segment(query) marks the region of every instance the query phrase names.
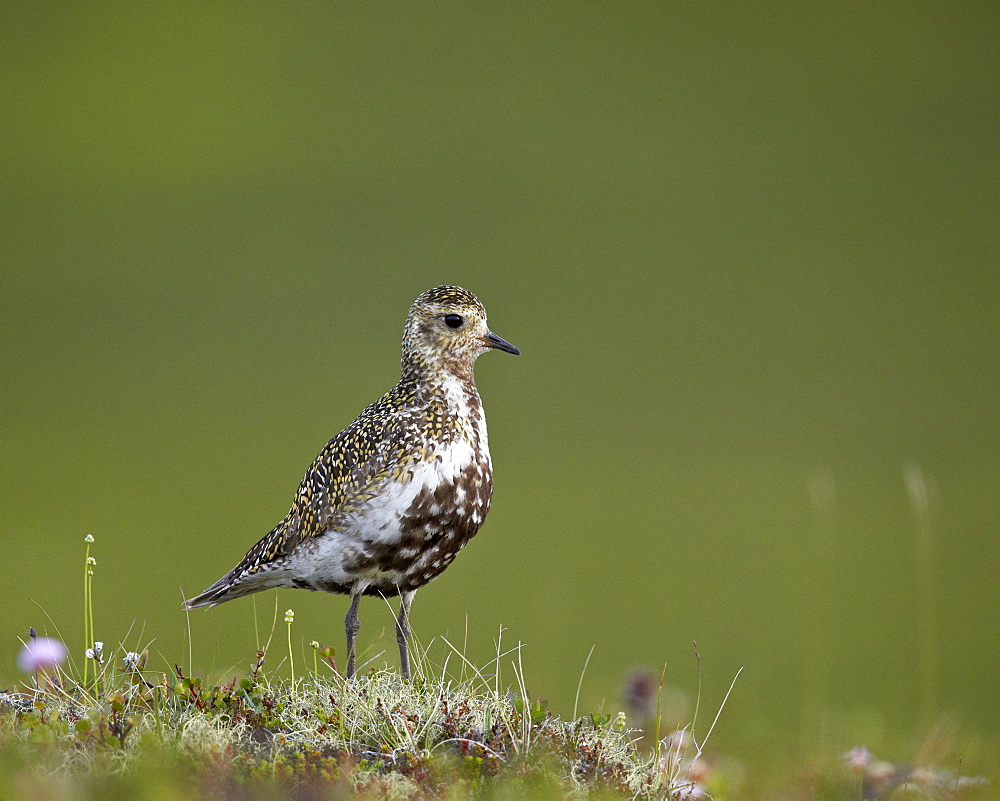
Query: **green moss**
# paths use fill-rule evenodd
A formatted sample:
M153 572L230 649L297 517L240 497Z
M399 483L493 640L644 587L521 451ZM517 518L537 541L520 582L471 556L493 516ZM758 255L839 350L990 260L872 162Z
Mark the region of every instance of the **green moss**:
M335 673L291 682L273 680L258 670L247 677L212 686L177 669L175 676L104 672L100 697L63 675L57 684L46 680L32 693L0 693L0 798L130 799L299 798L308 799L389 798L414 799L685 798L699 753L687 733L673 732L659 747L640 748L641 734L596 712L567 722L554 715L541 700L499 691L478 672L472 682L456 681L421 664L419 678L409 683L390 671L372 671L348 682ZM824 768L796 782L788 770L789 798L855 799L873 791L843 764L830 758ZM915 787L916 798L984 798L987 786L960 786L956 778L927 772L935 782ZM717 769L706 783L715 799L752 797Z

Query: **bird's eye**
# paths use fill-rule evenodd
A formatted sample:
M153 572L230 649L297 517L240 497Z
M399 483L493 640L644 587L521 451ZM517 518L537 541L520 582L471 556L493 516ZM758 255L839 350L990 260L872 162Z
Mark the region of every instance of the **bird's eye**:
M456 329L460 327L463 323L463 318L459 315L454 314L450 314L443 317L445 324L452 328Z

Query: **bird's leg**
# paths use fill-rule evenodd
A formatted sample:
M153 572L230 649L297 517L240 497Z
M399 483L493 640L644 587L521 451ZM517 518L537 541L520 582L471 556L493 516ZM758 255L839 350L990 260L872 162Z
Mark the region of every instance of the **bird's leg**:
M345 626L347 642L348 661L347 664L347 679L352 678L355 672L356 654L356 640L357 634L360 628L360 624L357 613L361 595L360 593L352 596L351 604L345 619Z
M402 677L408 680L411 676L408 645L410 636L409 619L410 607L416 590L400 593L400 606L396 624L397 641L399 646Z

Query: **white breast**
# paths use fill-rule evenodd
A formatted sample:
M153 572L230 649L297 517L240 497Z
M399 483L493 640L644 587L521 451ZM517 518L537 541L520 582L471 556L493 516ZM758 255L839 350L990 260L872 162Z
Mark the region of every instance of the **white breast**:
M428 458L413 462L400 481L388 480L369 503L341 519L338 529L317 538L307 554L303 552L301 559L292 559L297 564L289 565L291 573L311 583L335 583L345 585L367 583L365 578L345 570L345 564L357 562L353 557L359 554L370 556L373 552L397 545L401 538L401 519L425 489L432 490L442 483L454 483L458 477L476 458L476 452L467 440L459 439L451 443L441 445L428 454ZM366 578L374 581L377 576L373 575ZM489 461L488 450L484 456Z
M487 472L491 470L485 417L477 396L470 397L468 387L455 380L442 385L449 409L461 424L461 430L449 440L429 444L430 448L376 488L371 499L336 521L335 530L320 536L297 558L293 555L289 567L292 574L313 584L331 583L354 587L376 580L379 576L360 577L344 568L356 563L358 554L366 556L398 545L401 540L401 520L412 508L416 499L428 489L431 493L441 484L454 485L461 474L476 462L485 463ZM477 510L478 524L485 513ZM442 511L430 508L430 515Z

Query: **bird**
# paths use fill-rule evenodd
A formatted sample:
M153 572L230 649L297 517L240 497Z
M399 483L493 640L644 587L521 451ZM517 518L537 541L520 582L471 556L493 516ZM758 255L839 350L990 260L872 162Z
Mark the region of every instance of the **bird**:
M348 680L355 675L359 603L362 596L400 597L396 628L402 677L410 679L410 611L415 591L441 574L482 526L491 504L493 474L483 405L474 380L474 363L481 354L494 349L520 356L520 349L490 331L484 307L473 293L458 286L442 284L419 295L408 310L402 340L401 373L398 383L328 442L303 475L289 512L228 572L200 594L183 602L186 609L208 607L271 588L297 588L349 595L350 603L345 620Z

